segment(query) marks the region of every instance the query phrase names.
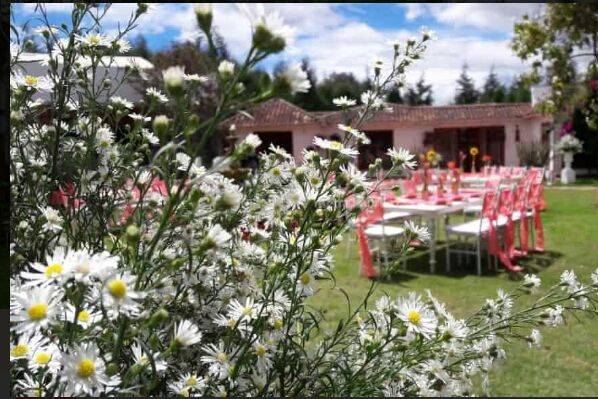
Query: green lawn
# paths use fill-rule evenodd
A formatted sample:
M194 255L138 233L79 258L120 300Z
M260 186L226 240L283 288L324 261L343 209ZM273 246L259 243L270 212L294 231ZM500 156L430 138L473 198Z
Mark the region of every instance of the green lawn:
M491 396L593 396L598 394L598 318L583 317L580 322L570 318L567 325L555 329L543 328L543 348L531 350L521 343L506 344L508 360L495 369L491 377ZM546 240L546 253L530 255L519 263L539 275L546 286L557 282L563 270L573 268L586 282L592 270L598 266L598 223L597 190L566 189L562 188L552 189L548 188L545 193L549 208L543 215ZM469 265L457 265L452 261L453 273L444 273L444 252L440 251L438 257L437 274L429 275L426 258L411 260L406 272L401 272L388 281L380 282L375 297L385 292L393 296L414 291L422 292L428 288L457 315L465 315L475 310L485 298L494 296L499 287L508 288L517 285L506 273L486 271L481 277L475 276L473 260ZM346 238L335 251L337 285L347 292L353 304L360 302L368 290L370 282L359 275L359 255L355 241ZM324 310L328 328L346 314L346 300L326 282L322 284L322 292L314 298L314 306Z

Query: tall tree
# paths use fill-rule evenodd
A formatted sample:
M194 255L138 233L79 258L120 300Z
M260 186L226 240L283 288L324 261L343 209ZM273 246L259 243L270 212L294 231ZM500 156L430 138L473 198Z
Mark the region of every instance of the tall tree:
M520 76L512 80L512 81L508 88L506 95L506 102L512 103L519 102L531 102L531 92L529 86L523 78Z
M494 71L494 67L492 67L488 76L484 84L482 92L480 98L480 102L487 103L501 103L506 101L506 89L504 85L499 80L497 75Z
M336 108L332 102L333 99L341 96L346 96L352 99L359 100L361 93L366 89L368 82L361 82L351 73L334 73L322 81L322 82L318 87L324 103L324 109L329 109L331 110Z
M456 104L470 104L478 102L480 94L476 88L473 78L471 78L467 72L468 67L467 64L464 64L459 78L457 81L457 93L454 100Z
M549 3L544 6L544 13L532 18L526 15L514 25L514 36L510 45L518 57L526 61L531 61L532 67L529 76L530 81L534 83L543 81L552 86L551 101L543 104L544 111L551 113L556 113L564 109L573 97L579 102L584 103L575 93L581 89L585 92L586 98L592 92L575 80L573 61L580 60L579 66L587 65L584 78L588 79L598 65L598 4L590 2L569 2L567 3ZM598 115L593 116L598 120Z
M388 92L387 95L387 101L391 103L402 104L405 102L402 95L401 90L399 86L395 84L391 88Z
M432 84L426 85L423 74L416 83L414 87L409 87L406 98L408 104L413 106L422 105L430 105L433 103L432 92Z

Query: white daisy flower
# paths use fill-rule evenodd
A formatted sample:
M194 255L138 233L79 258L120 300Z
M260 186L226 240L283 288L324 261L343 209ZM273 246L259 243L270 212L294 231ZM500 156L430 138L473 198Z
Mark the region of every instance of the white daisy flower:
M257 357L257 361L256 365L259 373L264 374L268 372L272 366L272 359L271 361L272 353L272 347L263 343L259 339L254 342L253 347L253 354Z
M53 90L54 85L53 81L49 77L45 76L24 75L19 71L11 76L11 80L10 84L14 89L21 88L25 88L26 90L33 91L47 92Z
M281 40L284 48L284 44L291 44L295 32L293 28L284 24L284 20L277 11L266 12L262 4L256 4L251 7L245 4L240 3L238 6L251 20L254 34L254 42L256 39L255 33L263 31L268 33L276 40Z
M137 301L143 298L144 294L133 290L136 282L136 277L125 271L126 272L114 273L104 281L102 293L103 303L107 310L108 315L113 319L117 318L121 315L125 315L130 317L134 317L138 315L140 310L139 305Z
M105 47L111 46L112 40L106 36L97 33L90 32L83 36L79 35L75 35L75 39L84 46L92 48Z
M370 106L374 109L380 109L384 107L385 103L383 99L372 91L369 90L362 93L360 99L361 99L361 103L365 105L370 104Z
M395 304L394 304L398 317L405 322L408 330L415 333L419 333L426 337L433 335L437 325L437 321L432 311L430 311L420 299L419 295L412 293L406 298L399 298Z
M147 122L151 121L151 117L147 117L143 115L136 113L130 113L128 116L132 119L137 122Z
M254 150L261 145L262 142L258 135L251 133L247 135L243 141L244 144L247 145Z
M175 394L184 397L189 397L190 395L190 387L186 386L183 382L179 381L174 381L176 382L169 382L168 385L168 389Z
M555 308L549 308L546 313L546 318L545 323L550 326L555 327L563 323L564 321L562 314L564 310L564 307L560 305L556 305Z
M208 81L209 80L208 77L204 76L201 76L197 74L185 74L183 77L185 81L193 83L204 83Z
M79 250L70 252L65 262L69 275L74 276L76 281L90 285L92 276L102 280L106 279L110 275L115 272L118 267L119 258L106 251L91 255L86 249Z
M387 154L391 159L394 164L400 167L407 169L414 169L418 163L414 159L415 155L410 153L409 151L404 148L399 148L398 151L393 148L388 148Z
M527 336L528 345L530 348L535 347L539 348L542 345L540 345L542 337L541 334L538 329L533 329L530 334L528 338Z
M157 359L157 355L151 352L148 353L144 351L140 345L136 343L131 345L131 349L133 357L135 364L145 368L151 369L151 362L150 358L154 360L155 369L159 373L164 372L167 368L167 362L162 359Z
M154 145L158 145L159 143L159 138L147 129L143 129L141 133L145 140L147 140L150 144Z
M35 372L39 369L47 368L51 373L56 373L60 369L61 365L61 354L59 349L57 345L53 343L48 344L43 346L37 346L32 353L29 364L30 369Z
M220 341L217 346L212 343L202 347L202 349L206 354L200 358L201 362L209 365L209 374L219 379L227 378L231 370L230 355L225 350L222 341Z
M154 100L161 103L167 103L169 98L165 95L158 89L154 87L150 87L146 89L146 93L150 99Z
M36 352L38 347L41 347L49 344L49 340L44 336L38 333L34 333L33 335L25 334L20 336L16 344L10 344L10 349L9 353L11 362L16 360L23 359L27 359L31 358L32 354Z
M241 304L236 298L231 300L228 306L228 317L235 320L239 323L245 322L249 322L257 317L257 306L254 302L253 298L247 297L244 304Z
M206 381L202 378L198 377L196 373L189 373L189 372L182 375L180 379L180 383L196 392L202 392L206 385Z
M424 362L423 366L423 370L428 373L432 375L446 384L451 379L449 374L446 370L441 362L435 359L431 359Z
M312 271L308 270L299 276L297 282L297 286L300 290L300 294L306 296L310 296L314 294L315 288L315 277Z
M426 226L419 226L415 224L412 220L407 220L404 224L405 231L409 234L415 239L423 243L430 242L431 236Z
M466 324L464 320L456 319L451 316L446 319L444 323L440 326L440 330L442 334L446 337L450 339L456 338L457 339L462 339L466 338L467 334L469 333L469 329Z
M58 210L48 206L44 208L40 209L44 218L45 218L46 222L42 227L44 231L48 231L56 233L62 230L63 219Z
M23 279L28 280L23 286L46 284L56 281L61 282L68 278L68 269L66 264L67 253L63 247L58 247L54 250L53 254L46 257L46 263L44 264L37 262L30 264L31 268L37 272L24 271L19 274Z
M109 102L114 108L121 109L132 109L134 105L133 104L132 102L126 99L119 96L115 96L110 98Z
M571 293L577 290L578 284L579 284L577 278L576 274L571 270L565 270L561 275L560 280L560 284L565 288Z
M91 308L84 308L77 311L75 307L71 304L67 303L64 311L64 315L63 319L69 322L74 322L79 325L85 329L98 322L102 319L102 315L99 311L95 311Z
M598 286L598 268L592 272L591 277L592 284L596 286L597 284Z
M64 355L62 362L64 367L63 374L63 380L67 385L67 391L69 395L76 396L88 395L93 396L97 395L102 392L105 386L110 386L114 385L119 381L109 378L105 373L105 363L99 355L99 351L95 343L86 343L79 345L75 345L68 353Z
M349 164L341 166L340 171L344 176L349 183L356 187L361 187L368 186L367 179L367 173L360 170L352 163L347 163Z
M11 322L17 322L15 330L20 333L28 331L36 331L41 328L45 328L51 323L55 321L56 317L60 312L60 301L62 297L62 292L55 287L44 285L44 286L28 288L22 287L18 292L14 293L14 313L11 317Z
M522 285L527 288L531 290L532 292L536 291L539 286L540 288L541 282L540 278L533 274L526 274L523 281Z
M306 71L304 71L299 63L297 63L292 65L283 72L280 76L288 86L291 94L301 93L305 93L311 88L311 84L308 78Z
M227 60L222 60L224 61L221 61L218 67L218 72L221 76L225 77L230 76L234 73L235 65L235 64Z
M359 143L366 144L370 144L371 142L367 135L363 132L351 127L352 126L347 126L343 124L338 124L338 128L341 130L346 132L350 134L357 139Z
M114 134L109 128L105 127L100 127L96 132L96 143L99 150L104 151L111 147L114 141Z
M210 248L221 247L233 237L218 224L216 224L211 226L204 240L205 245Z
M333 99L333 104L337 106L338 107L350 107L356 105L356 100L347 98L349 97L343 96L342 96L337 98Z
M121 38L122 39L113 40L112 45L117 52L121 53L125 53L129 51L132 48L130 43L126 40Z
M197 326L188 320L182 320L179 324L175 326L174 331L174 341L181 345L185 347L196 344L201 341L202 335Z
M344 147L342 143L337 141L332 141L320 138L321 137L315 137L313 143L318 147L331 151L338 152L346 156L351 157L355 157L360 153L356 149Z

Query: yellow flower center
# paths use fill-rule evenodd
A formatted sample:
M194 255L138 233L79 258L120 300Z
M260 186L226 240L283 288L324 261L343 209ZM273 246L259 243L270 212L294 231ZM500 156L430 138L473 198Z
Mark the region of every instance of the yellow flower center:
M228 324L227 322L229 328L233 328L235 326L236 322L237 321L236 320L232 319L232 318L228 320Z
M28 315L30 319L35 320L39 320L44 319L47 315L48 305L45 303L39 303L32 305L28 310Z
M24 80L27 86L34 86L38 84L39 79L37 77L29 75L28 75L26 76L25 76Z
M43 395L43 388L42 388L39 387L34 389L34 395L35 393L34 397L42 397Z
M25 344L17 344L11 351L11 356L16 357L21 357L25 356L28 352L29 350L27 345Z
M266 355L267 351L265 346L261 345L257 345L255 349L255 354L259 357L263 357Z
M98 45L100 42L100 36L98 35L91 35L89 38L89 40L90 44L94 45Z
M221 352L219 352L216 357L217 360L221 363L223 363L227 361L228 359L227 355L225 353Z
M139 364L142 366L145 366L149 364L149 359L147 355L142 355L139 360Z
M272 174L276 176L280 176L281 172L280 168L276 167L275 166L272 170Z
M247 316L251 316L253 312L253 308L251 307L247 307L247 306L243 308L242 313L243 315Z
M331 141L330 145L330 149L332 150L336 150L337 151L342 149L343 147L342 143L337 141Z
M307 285L311 282L311 278L309 274L307 273L305 273L301 275L299 279L302 285Z
M83 359L78 363L76 371L77 375L82 378L88 378L92 376L94 374L95 370L95 366L94 362L90 359Z
M281 329L283 326L283 321L280 319L276 319L273 324L273 327L277 330Z
M77 316L77 320L83 322L88 322L90 318L90 313L87 311L83 310L79 312Z
M62 274L63 268L61 264L57 263L53 263L53 264L48 265L45 271L45 275L47 278L51 278L59 275Z
M189 386L195 386L197 383L198 382L196 377L194 376L190 376L186 381L186 385Z
M111 281L108 283L108 290L111 295L116 298L121 299L126 295L127 289L126 283L122 280L120 279L116 279Z
M419 324L421 320L421 315L418 311L414 310L410 310L407 315L408 320L412 323L415 324Z
M34 359L36 363L45 365L46 364L50 361L52 357L49 353L45 352L40 352L36 354Z

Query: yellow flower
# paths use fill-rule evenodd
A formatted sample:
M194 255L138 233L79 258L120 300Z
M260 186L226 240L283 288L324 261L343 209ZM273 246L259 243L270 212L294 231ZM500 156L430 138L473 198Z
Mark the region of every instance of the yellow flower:
M479 151L477 147L471 147L469 151L471 156L476 157L474 156L478 155Z
M434 149L429 149L426 154L426 158L428 161L429 162L433 162L436 160L437 154Z

